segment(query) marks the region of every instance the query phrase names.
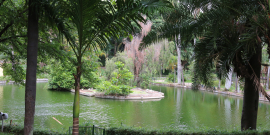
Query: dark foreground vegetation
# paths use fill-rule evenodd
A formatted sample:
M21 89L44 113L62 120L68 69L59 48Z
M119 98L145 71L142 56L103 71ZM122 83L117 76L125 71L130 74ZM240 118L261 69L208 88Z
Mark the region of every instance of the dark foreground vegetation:
M249 130L243 131L237 130L239 131L214 130L210 129L211 130L189 131L185 131L169 129L161 129L155 130L157 129L151 129L139 128L122 126L120 127L115 127L107 128L104 130L102 129L98 132L95 128L95 134L102 135L113 135L269 135L270 131L261 131ZM35 129L33 133L35 135L57 135L61 134L62 135L69 134L69 131L60 131L45 129ZM23 126L6 126L4 129L4 133L11 134L19 135L23 135L24 131ZM79 134L83 134L92 135L93 133L93 126L87 126L89 127L84 127L79 129Z

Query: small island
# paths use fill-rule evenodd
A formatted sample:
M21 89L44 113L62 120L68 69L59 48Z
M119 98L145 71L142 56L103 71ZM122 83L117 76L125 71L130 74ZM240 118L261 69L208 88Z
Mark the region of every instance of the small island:
M105 95L105 93L104 92L100 92L94 89L82 89L80 90L80 94L85 96L101 98L110 99L128 100L138 100L155 99L159 99L164 98L164 93L148 89L134 88L132 90L131 88L131 93L125 96L126 95L120 95L116 94L112 95ZM71 90L71 92L75 92L75 90Z

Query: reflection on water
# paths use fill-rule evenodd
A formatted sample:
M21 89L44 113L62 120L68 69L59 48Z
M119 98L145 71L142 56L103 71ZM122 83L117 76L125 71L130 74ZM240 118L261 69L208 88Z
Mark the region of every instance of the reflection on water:
M168 127L176 129L184 129L188 130L194 128L234 129L232 128L240 129L240 125L242 106L242 99L225 96L201 91L192 91L192 90L169 87L152 86L152 89L159 91L164 92L165 98L160 100L152 101L123 101L107 99L101 99L90 97L81 96L80 123L87 122L105 127L110 126L120 126L121 124L130 126L156 128L164 128ZM39 83L37 86L37 91L35 121L35 127L65 129L72 125L72 107L74 94L69 92L60 92L47 90L47 83ZM9 114L9 120L4 121L7 123L12 119L15 124L23 124L24 116L24 88L13 85L0 85L0 111L5 112ZM258 129L266 129L270 126L268 122L270 117L269 112L269 104L263 103L259 103L258 120ZM56 120L60 121L63 125L59 124Z

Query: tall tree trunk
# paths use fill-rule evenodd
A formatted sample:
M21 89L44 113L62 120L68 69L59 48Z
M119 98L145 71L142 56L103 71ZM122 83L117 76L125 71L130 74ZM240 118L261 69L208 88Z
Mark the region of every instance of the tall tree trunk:
M116 56L117 50L117 40L115 38L114 51L114 56Z
M246 129L256 130L257 117L258 107L259 97L259 93L258 91L253 84L254 84L254 78L250 79L251 78L245 78L244 94L243 101L243 105L241 123L241 130L248 130ZM256 50L256 54L250 58L249 62L255 73L259 82L260 82L261 60L261 49L260 47ZM251 68L249 66L249 74L251 75L253 73Z
M175 83L175 68L174 71L174 78L173 83Z
M80 89L80 85L81 69L82 63L80 58L78 58L78 64L77 71L76 75L74 75L75 82L74 86L75 84L75 93L73 107L73 130L72 135L79 135L79 121L80 105L80 95L79 97Z
M177 83L180 84L181 84L181 76L182 72L181 59L181 37L179 33L178 38L176 38L176 42L177 54L178 55L177 60L178 61L177 64Z
M225 90L229 90L231 86L232 82L232 80L233 68L231 65L230 70L230 71L228 75L228 78L226 78L225 86Z
M238 92L238 78L236 74L235 81L235 92Z
M182 72L182 82L185 87L185 85L184 76Z
M24 128L24 135L32 135L33 133L34 116L35 112L36 89L36 76L37 62L38 42L38 19L37 10L33 4L35 0L29 0L28 24L28 29L27 27L28 33L27 32L28 36L27 57L27 65L26 76L25 95L25 109Z
M267 76L266 89L267 91L269 88L269 78L270 70L270 66L268 66ZM269 62L270 64L270 59Z
M221 82L221 80L219 78L218 90L220 90Z

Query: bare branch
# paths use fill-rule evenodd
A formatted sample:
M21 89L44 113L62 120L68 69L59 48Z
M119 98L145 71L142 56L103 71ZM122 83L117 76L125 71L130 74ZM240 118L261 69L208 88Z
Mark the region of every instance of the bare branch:
M3 28L0 32L0 38L8 29L8 28L12 26L13 24L13 22L10 23ZM1 41L1 40L0 39L0 41Z
M263 94L268 100L269 101L270 101L270 97L261 85L259 80L253 69L250 64L251 63L248 63L250 67L251 68L253 73L252 74L250 77L250 79L253 79L254 80L253 83L255 86L256 90L257 90Z

